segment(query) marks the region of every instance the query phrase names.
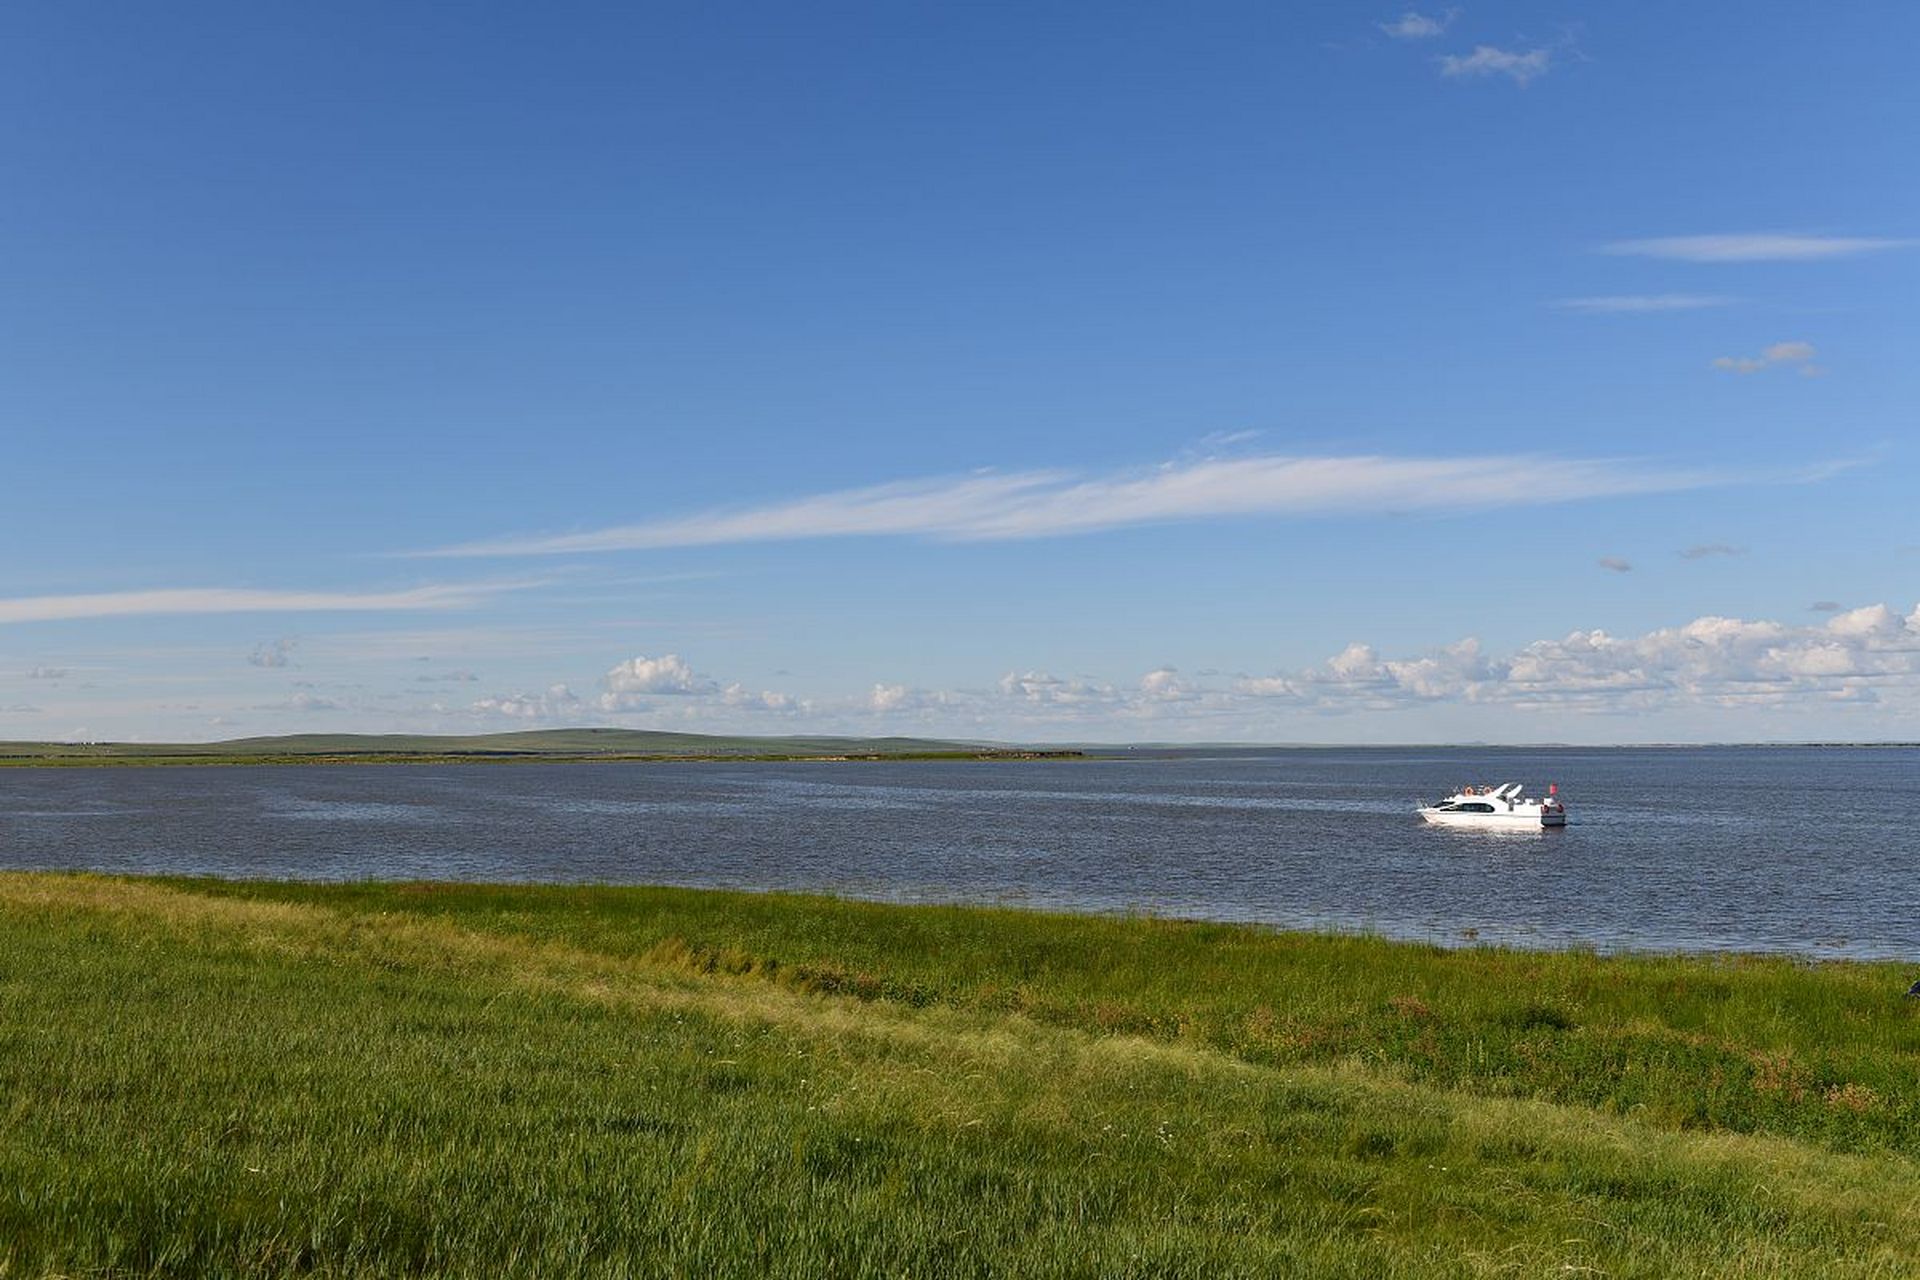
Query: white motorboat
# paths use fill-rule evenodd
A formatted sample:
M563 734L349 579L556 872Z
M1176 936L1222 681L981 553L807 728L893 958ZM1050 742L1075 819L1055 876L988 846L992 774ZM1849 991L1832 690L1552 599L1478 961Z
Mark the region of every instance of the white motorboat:
M1557 795L1557 785L1550 786L1548 797L1538 800L1524 796L1522 783L1509 783L1494 787L1469 787L1433 804L1422 804L1416 810L1424 821L1438 825L1516 829L1566 826L1567 811Z

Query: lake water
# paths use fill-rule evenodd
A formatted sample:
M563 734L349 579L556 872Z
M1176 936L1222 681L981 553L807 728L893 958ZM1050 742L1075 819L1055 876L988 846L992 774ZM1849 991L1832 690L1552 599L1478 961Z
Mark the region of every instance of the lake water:
M1396 748L1152 753L1052 762L533 764L52 769L0 769L0 866L336 880L354 878L641 883L822 891L888 900L982 902L1090 911L1138 911L1285 926L1371 930L1403 938L1616 948L1792 951L1814 955L1920 959L1920 750L1903 748L1441 749ZM1479 833L1423 827L1410 806L1468 781L1560 782L1573 824L1561 831Z

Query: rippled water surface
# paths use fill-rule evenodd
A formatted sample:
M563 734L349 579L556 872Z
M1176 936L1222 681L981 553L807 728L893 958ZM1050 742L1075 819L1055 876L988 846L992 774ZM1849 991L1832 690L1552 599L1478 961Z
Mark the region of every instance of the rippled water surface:
M0 866L257 877L637 882L825 891L893 900L991 902L1098 911L1130 910L1291 926L1365 928L1404 937L1600 947L1788 950L1815 954L1920 958L1920 749L1677 748L1590 750L1367 749L1157 753L1054 762L755 763L72 769L0 769ZM1565 831L1484 834L1422 827L1410 805L1467 781L1560 782L1574 821Z

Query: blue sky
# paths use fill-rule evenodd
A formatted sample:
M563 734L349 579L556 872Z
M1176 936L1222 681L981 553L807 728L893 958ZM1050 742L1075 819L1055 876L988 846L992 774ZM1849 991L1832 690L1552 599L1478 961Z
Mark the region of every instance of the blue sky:
M1920 475L1911 423L1919 400L1920 182L1911 163L1920 13L1910 5L1697 4L1680 11L1566 5L969 5L119 6L19 4L0 23L0 196L0 437L13 549L0 563L0 738L200 738L301 730L460 731L584 723L757 732L915 732L1007 739L1349 741L1914 738L1920 705Z

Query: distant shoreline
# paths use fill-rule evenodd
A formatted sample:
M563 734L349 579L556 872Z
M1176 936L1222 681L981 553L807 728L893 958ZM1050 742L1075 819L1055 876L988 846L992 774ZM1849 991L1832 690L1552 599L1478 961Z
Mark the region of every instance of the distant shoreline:
M548 763L842 762L1119 760L1213 752L1378 751L1437 750L1462 752L1672 750L1917 749L1920 742L1658 742L1598 745L1563 743L1408 743L1374 744L1300 743L1072 743L1047 745L893 737L862 738L828 736L744 737L605 728L545 730L469 735L302 734L197 743L72 742L0 742L0 768L35 768Z
M488 764L711 763L803 763L941 761L1007 762L1087 758L1085 751L1007 749L911 752L793 753L717 752L655 753L433 752L420 753L142 754L0 756L0 768L258 767L309 765L342 766Z

